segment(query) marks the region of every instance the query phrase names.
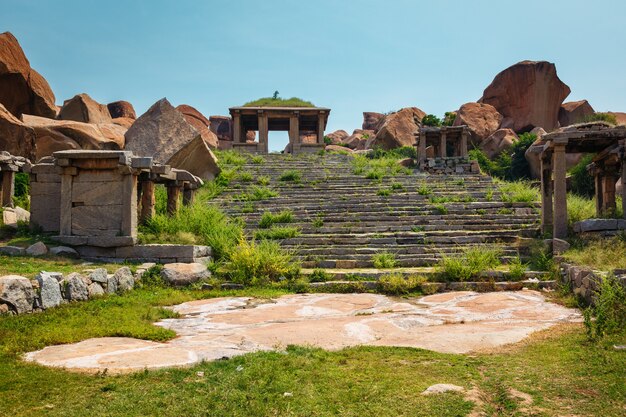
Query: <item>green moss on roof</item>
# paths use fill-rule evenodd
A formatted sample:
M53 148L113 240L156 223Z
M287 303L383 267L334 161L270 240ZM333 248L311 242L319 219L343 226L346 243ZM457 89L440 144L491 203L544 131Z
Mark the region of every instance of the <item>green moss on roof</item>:
M293 97L288 99L268 97L264 97L244 104L243 107L315 107L315 105L309 101L305 101L297 97Z

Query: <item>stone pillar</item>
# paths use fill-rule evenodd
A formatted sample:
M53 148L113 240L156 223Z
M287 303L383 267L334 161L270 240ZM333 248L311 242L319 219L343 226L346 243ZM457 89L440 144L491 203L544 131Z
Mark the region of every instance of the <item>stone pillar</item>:
M541 223L542 233L549 233L553 227L553 192L551 154L547 153L540 155L541 167Z
M14 185L15 172L11 171L0 171L1 181L1 188L0 203L0 207L13 207Z
M554 199L553 222L553 238L563 239L567 237L568 218L567 215L567 200L566 177L566 169L565 144L558 143L554 145L553 163L554 175Z
M259 142L258 150L264 153L268 153L268 118L266 114L260 112L258 115Z
M604 204L603 199L604 195L603 188L602 171L598 167L594 167L593 169L595 196L596 216L601 217L603 209Z
M616 198L615 194L616 190L616 184L618 177L618 166L609 166L606 170L602 180L603 184L602 191L603 191L602 202L602 214L615 213L616 207Z
M176 182L172 184L167 184L166 189L167 187L167 213L170 215L174 215L178 210L179 206L179 202L181 191L181 185Z
M150 218L154 216L155 212L155 193L154 195L155 186L154 182L150 181L142 181L141 186L142 190L141 199L141 203L140 220L143 222Z
M325 113L319 113L318 116L317 139L317 143L320 144L324 144L324 131L326 115Z
M422 130L420 130L418 134L418 167L423 168L426 162L426 133Z
M440 147L439 151L441 159L442 158L446 158L447 156L447 143L446 132L442 130L440 133Z
M193 189L187 186L185 186L183 192L183 205L188 206L192 204L194 199L195 191L195 189Z
M464 128L461 134L461 139L460 154L459 156L463 158L467 158L468 156L468 134Z
M130 199L125 201L127 203L122 205L121 220L121 224L120 228L123 236L130 236L134 238L137 237L137 176L132 174L124 176L122 180L122 193Z
M300 142L299 113L295 113L290 115L289 128L289 141L292 145Z
M60 213L60 229L59 234L62 236L72 236L72 197L73 179L76 174L76 168L70 167L65 167L61 176L61 190Z
M622 161L621 162L621 171L622 193L622 202L623 216L625 220L626 218L626 157L623 157Z
M233 143L242 143L242 133L241 118L240 114L235 113L233 116ZM245 140L245 136L243 139Z

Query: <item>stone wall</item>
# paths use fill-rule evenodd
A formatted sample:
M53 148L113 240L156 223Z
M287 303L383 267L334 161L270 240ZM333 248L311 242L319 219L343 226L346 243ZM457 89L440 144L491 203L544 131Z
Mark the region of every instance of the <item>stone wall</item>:
M31 214L30 220L32 225L39 228L44 232L59 232L60 220L61 188L61 181L60 170L56 167L54 163L40 163L31 167L30 174L30 186L31 204L30 208Z
M441 158L427 158L421 169L431 174L457 174L478 173L481 171L477 161L471 160L467 158L457 157L451 157Z
M591 268L579 266L567 263L561 263L560 268L560 276L561 282L569 287L573 292L577 296L588 304L593 304L603 278L609 274L605 272L592 270ZM619 279L622 284L626 287L626 269L611 271Z
M593 235L605 237L617 235L626 231L626 219L603 219L599 218L597 219L589 219L577 222L573 224L573 231L578 234L585 236Z

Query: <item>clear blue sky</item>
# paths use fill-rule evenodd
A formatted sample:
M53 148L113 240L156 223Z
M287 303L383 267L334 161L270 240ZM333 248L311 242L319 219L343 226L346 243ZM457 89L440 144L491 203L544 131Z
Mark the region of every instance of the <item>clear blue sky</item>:
M121 1L65 0L0 0L0 32L11 31L19 40L34 68L43 74L53 88L58 103L84 91L102 103L123 99L132 102L139 114L157 100L165 96L175 105L185 103L195 106L206 115L227 114L228 107L279 91L282 97L297 96L332 109L328 130L360 128L363 111L388 111L412 105L439 116L477 98L500 70L524 59L555 61L559 76L573 90L568 100L588 99L596 110L626 111L626 54L622 53L626 38L626 1L536 0L515 1L497 0L420 1L416 0L312 0L232 0L212 1L170 0ZM273 149L282 148L285 138L274 134Z

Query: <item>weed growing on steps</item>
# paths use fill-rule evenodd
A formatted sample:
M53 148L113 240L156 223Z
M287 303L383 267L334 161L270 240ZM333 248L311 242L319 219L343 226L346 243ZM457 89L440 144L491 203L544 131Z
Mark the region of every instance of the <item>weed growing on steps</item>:
M595 304L587 308L584 312L584 321L588 337L591 340L601 339L606 335L611 335L623 332L626 327L626 289L614 275L610 274L603 278L598 289L595 294Z
M431 203L437 203L458 202L472 202L473 198L469 195L465 195L461 196L459 195L455 195L457 196L431 196L429 199Z
M332 275L326 272L324 269L317 268L312 271L312 272L308 277L309 282L324 282L328 281L332 279Z
M431 188L425 185L421 185L417 190L418 194L424 196L431 195L433 192Z
M391 189L394 190L398 191L400 190L404 190L403 184L395 182L391 184Z
M479 248L469 248L458 254L442 256L438 266L439 274L444 281L468 281L474 277L487 270L495 268L501 264L500 259L501 251L496 248Z
M247 161L246 156L238 152L230 150L216 150L214 152L218 159L218 165L222 168L229 166L243 166Z
M323 227L324 223L324 218L323 214L319 213L312 221L312 223L313 227L318 228L319 228Z
M268 186L270 183L270 178L267 176L258 176L257 179L256 183L259 185L264 186Z
M297 237L302 233L298 227L288 226L273 226L268 229L259 229L254 232L254 238L257 240L280 240Z
M433 206L433 210L435 214L443 215L448 214L448 210L447 207L442 204L436 204Z
M280 181L299 183L301 182L301 172L298 170L288 170L283 172L279 178Z
M506 182L500 181L498 182L501 194L501 201L509 203L516 202L535 202L539 201L539 190L526 181Z
M380 190L379 188L376 194L379 196L387 197L391 195L392 191L389 189L385 189L381 188Z
M260 201L269 199L278 196L278 192L267 187L263 186L256 186L256 185L249 188L247 192L243 192L232 197L236 201Z
M225 264L222 271L234 282L246 285L262 285L283 280L292 280L298 277L300 273L300 265L295 261L292 253L284 249L276 242L265 240L259 242L249 241L245 239L241 239L237 245L231 250L229 259Z
M419 290L420 284L427 282L427 278L423 277L424 276L413 275L406 277L398 273L393 273L381 276L378 281L378 289L383 293L393 295L404 295Z
M408 157L415 157L407 155L414 155L415 149L411 147L405 147L387 151L376 149L373 153L366 155L354 155L352 159L352 170L355 175L363 175L368 179L380 180L386 177L392 177L400 175L411 175L411 170L398 164L398 160Z
M252 173L246 171L239 174L239 180L242 182L251 182L253 179L253 177Z
M277 223L289 223L293 222L294 218L292 210L284 210L276 214L274 214L268 211L264 212L259 222L259 227L266 229Z
M528 265L522 262L519 256L510 259L507 265L509 270L509 275L512 280L521 280L525 275Z
M265 163L265 159L263 156L259 155L253 155L250 159L251 163L255 164L260 165Z
M380 269L387 269L394 268L397 264L394 254L387 252L380 252L372 255L372 261L375 268Z

